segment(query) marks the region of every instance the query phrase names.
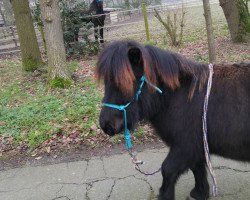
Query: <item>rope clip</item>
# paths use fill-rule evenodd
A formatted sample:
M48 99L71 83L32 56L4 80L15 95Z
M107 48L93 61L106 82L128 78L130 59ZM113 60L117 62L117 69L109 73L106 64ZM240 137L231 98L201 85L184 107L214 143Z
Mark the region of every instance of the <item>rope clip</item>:
M140 161L134 153L133 153L131 149L127 151L129 152L129 154L131 157L132 163L136 165L135 167L135 169L137 165L141 165L145 164L145 162L141 160Z

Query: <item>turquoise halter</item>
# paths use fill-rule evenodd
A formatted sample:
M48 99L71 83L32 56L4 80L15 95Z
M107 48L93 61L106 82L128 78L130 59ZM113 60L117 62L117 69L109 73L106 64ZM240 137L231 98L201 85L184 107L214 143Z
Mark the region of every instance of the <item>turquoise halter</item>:
M145 82L151 86L151 87L155 88L155 90L161 94L162 94L162 90L160 89L156 86L149 82L144 75L140 78L141 83L138 90L135 95L131 102L130 102L125 105L120 105L104 103L103 105L108 107L116 109L120 111L123 111L124 115L124 138L126 143L127 149L132 149L133 146L131 140L131 136L130 132L127 127L127 118L126 109L135 99L136 101L138 100L140 95L142 91L142 88Z

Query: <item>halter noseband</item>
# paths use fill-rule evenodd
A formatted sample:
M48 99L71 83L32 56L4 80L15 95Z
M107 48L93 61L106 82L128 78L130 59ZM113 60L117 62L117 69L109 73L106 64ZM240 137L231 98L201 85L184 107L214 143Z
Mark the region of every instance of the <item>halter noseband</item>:
M130 102L125 105L120 105L104 103L103 105L107 107L113 108L119 110L119 111L123 111L124 115L124 137L126 144L128 150L132 149L133 145L132 145L130 132L127 127L127 119L126 108L133 102L138 100L145 82L151 86L151 87L155 88L155 90L161 94L162 94L162 90L160 89L156 86L149 82L144 75L140 78L140 80L141 82L138 90L135 95L135 96Z

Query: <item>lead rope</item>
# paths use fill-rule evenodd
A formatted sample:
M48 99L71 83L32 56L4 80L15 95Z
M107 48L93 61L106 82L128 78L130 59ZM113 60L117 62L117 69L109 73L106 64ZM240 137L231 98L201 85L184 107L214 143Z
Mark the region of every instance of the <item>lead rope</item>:
M134 165L135 169L139 172L144 175L149 176L153 175L161 171L161 167L155 171L151 172L146 172L140 169L140 165L146 164L145 163L145 162L138 159L136 155L133 153L132 149L131 149L129 150L128 151L129 155L131 156L132 162Z
M133 163L136 170L142 174L148 176L153 175L157 173L162 169L160 168L155 171L151 172L146 172L140 169L140 165L146 164L145 163L145 162L141 160L138 159L135 153L133 153L132 148L128 148L128 152L132 160L132 164ZM142 88L145 82L155 89L155 90L161 94L162 94L162 91L157 87L148 81L145 77L146 76L142 76L140 80L141 82L140 87L139 85L139 89L136 94L136 100L138 100L141 93Z
M212 178L213 184L213 189L212 193L214 197L217 196L218 192L217 182L216 180L214 171L212 166L211 161L208 144L207 139L207 118L208 102L211 90L212 83L213 69L213 65L211 64L209 64L209 76L207 86L207 90L204 102L203 113L202 121L203 123L203 140L205 153L206 161L207 166L210 174Z

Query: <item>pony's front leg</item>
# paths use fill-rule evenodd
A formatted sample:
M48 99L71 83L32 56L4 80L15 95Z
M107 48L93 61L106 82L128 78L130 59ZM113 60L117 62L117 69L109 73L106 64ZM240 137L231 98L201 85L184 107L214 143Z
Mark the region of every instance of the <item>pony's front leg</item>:
M191 168L192 171L194 175L195 181L195 186L190 193L190 196L195 199L198 200L205 200L209 198L209 185L207 179L207 174L205 166L205 161L203 162L201 161L197 163L194 168Z
M163 180L161 188L160 188L158 200L174 200L175 198L175 185L177 180L179 176L189 168L187 163L186 160L187 156L186 158L185 152L180 151L180 149L173 149L171 148L169 153L162 165L162 172Z

